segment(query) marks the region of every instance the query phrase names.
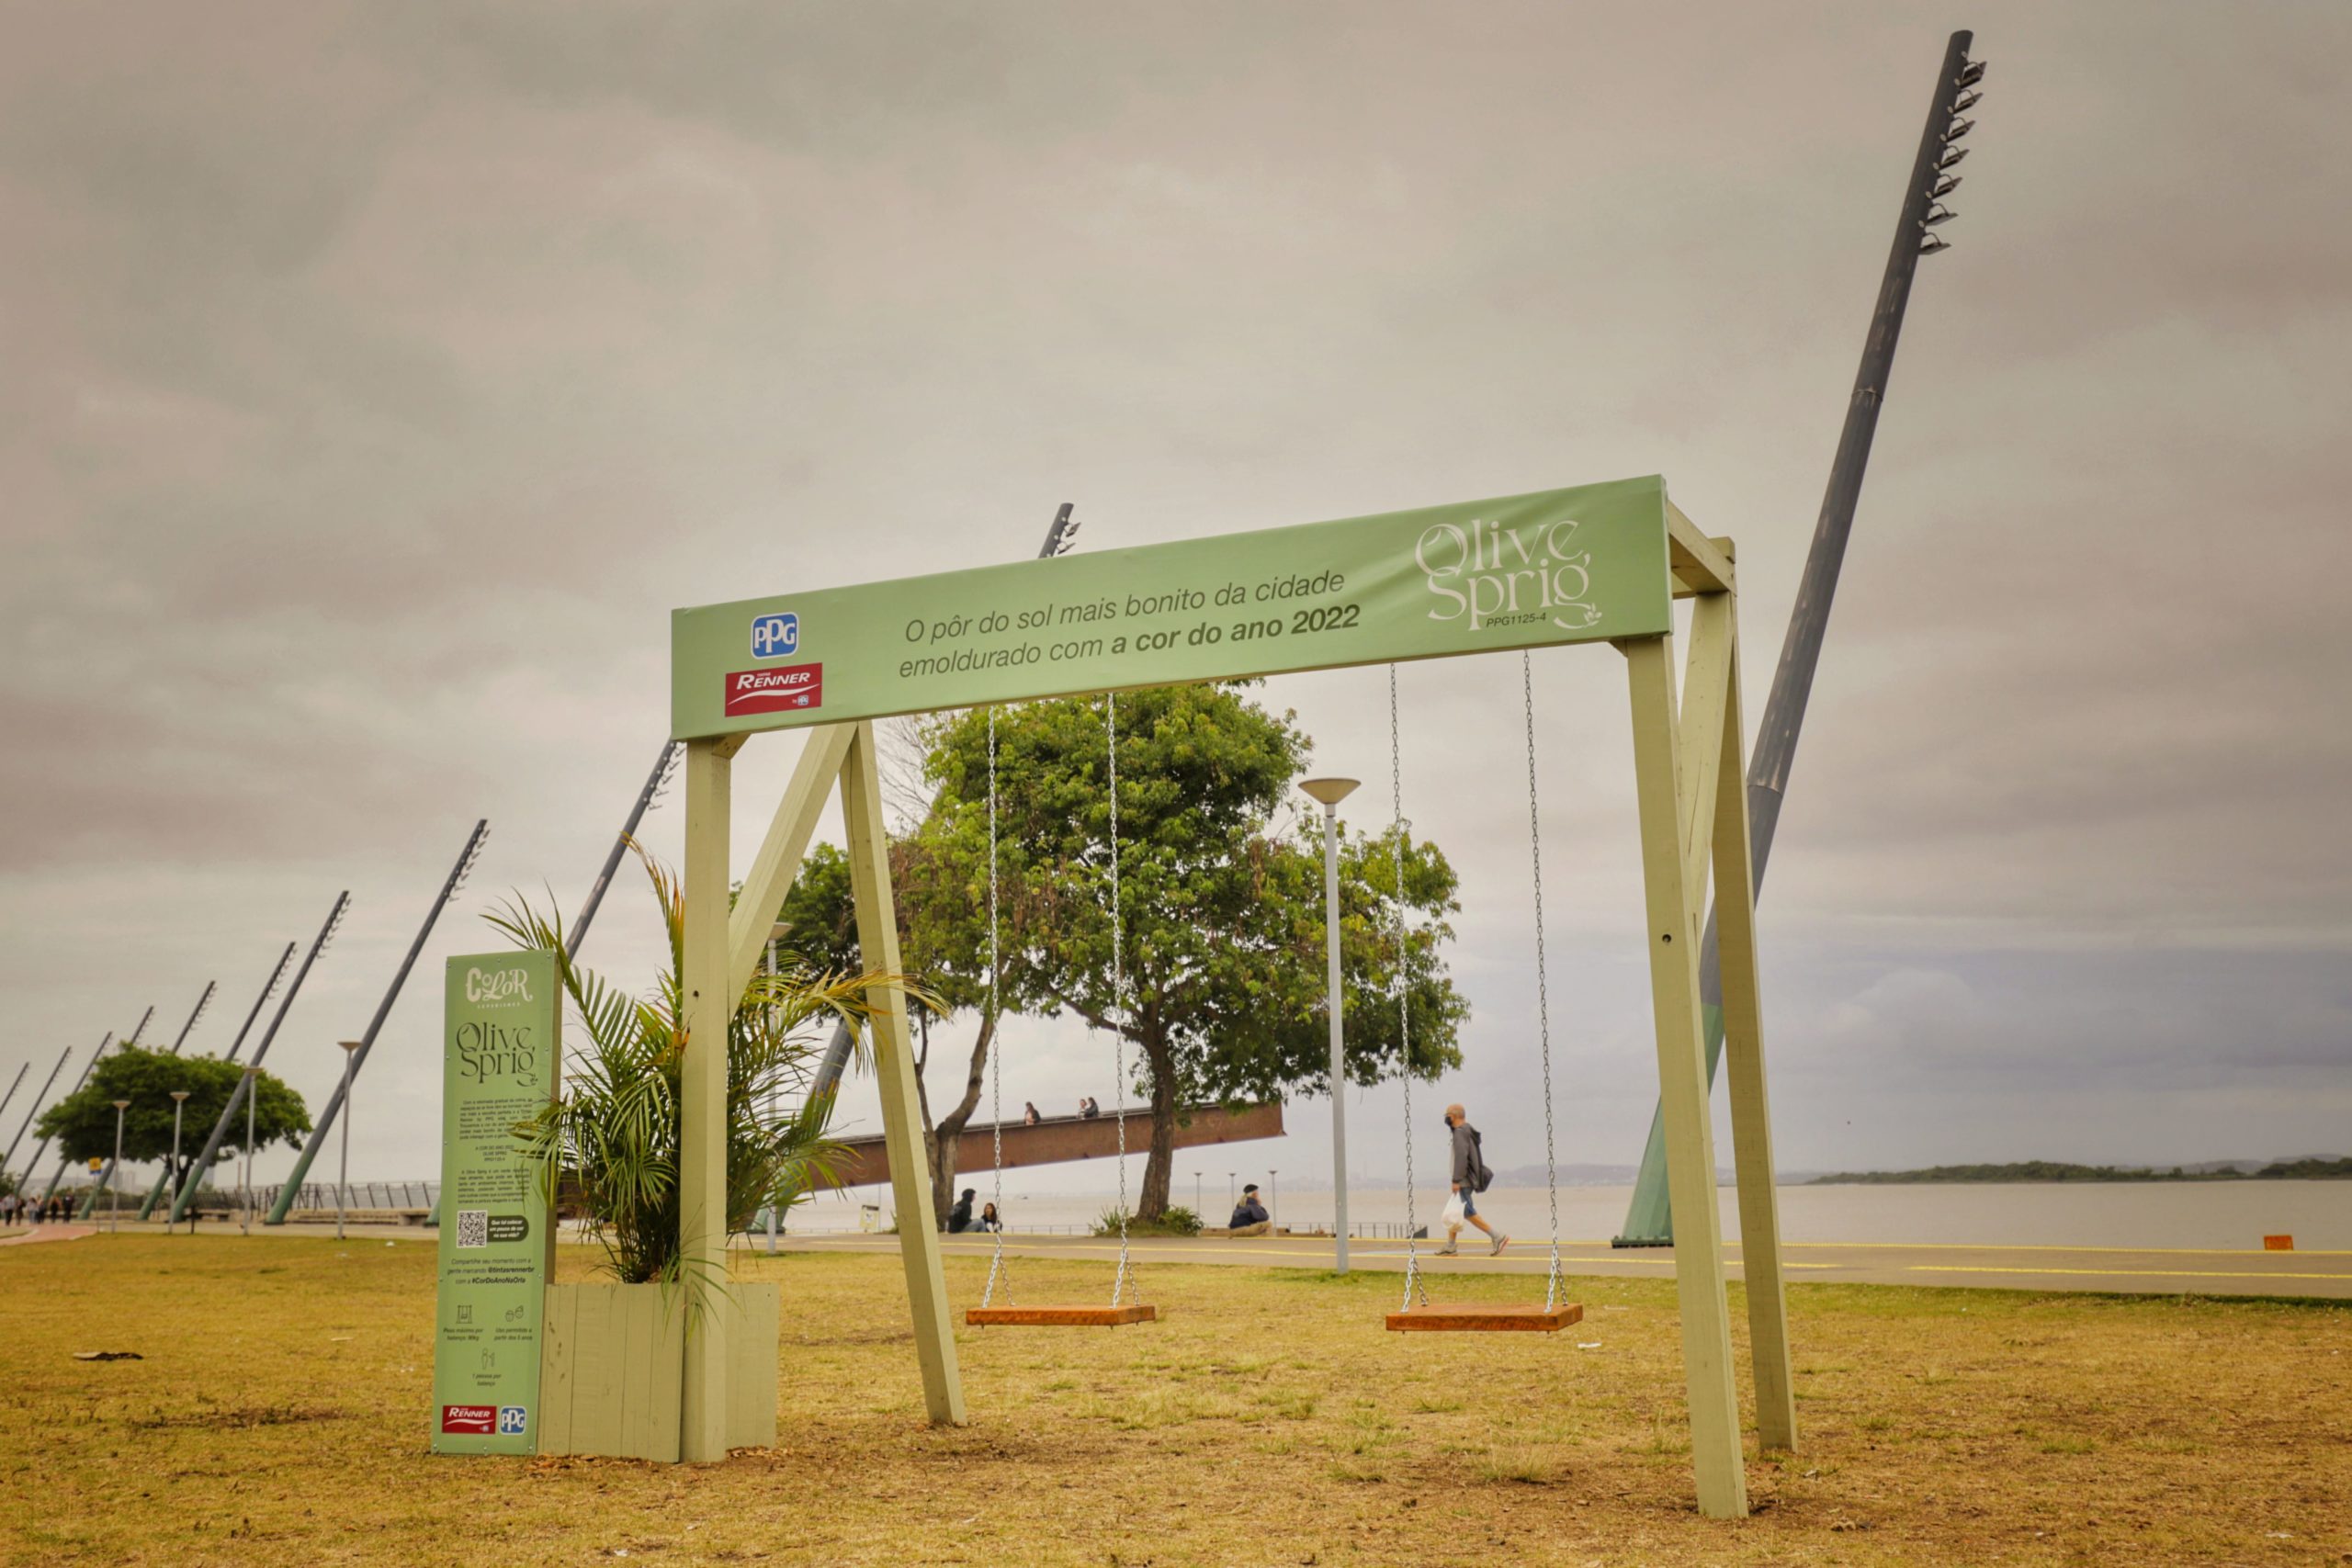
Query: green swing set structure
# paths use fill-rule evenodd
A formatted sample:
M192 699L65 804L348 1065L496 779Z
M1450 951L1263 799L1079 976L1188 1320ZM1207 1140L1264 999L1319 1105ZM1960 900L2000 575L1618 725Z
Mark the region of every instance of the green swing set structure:
M1697 1502L1709 1516L1738 1517L1747 1506L1698 995L1700 925L1712 873L1719 913L1724 1027L1757 1424L1763 1447L1792 1450L1796 1438L1760 1022L1739 687L1735 548L1690 524L1657 477L684 609L673 615L673 735L686 745L681 1266L709 1279L726 1277L725 1063L728 1010L743 992L823 811L839 784L861 948L875 971L900 972L873 722L886 716L1160 685L1520 650L1533 807L1532 649L1583 642L1615 646L1628 671L1649 969L1669 1183L1679 1231L1676 1262ZM733 1338L775 1331L754 1311L698 1314L684 1337L679 1457L692 1462L725 1457L729 1399L774 1406L777 1356ZM890 1179L899 1213L926 1213L929 1201L905 999L893 989L874 1014L872 1040ZM937 1234L920 1223L899 1232L925 1405L933 1424L963 1425L967 1413ZM806 743L730 910L730 761L756 733L807 728ZM1552 1269L1543 1308L1464 1310L1427 1304L1414 1252L1393 1328L1556 1328L1576 1308L1562 1304L1555 1213ZM968 1322L1046 1325L1145 1321L1124 1246L1107 1307L996 1306L1002 1256ZM1677 694L1674 601L1690 600L1686 671ZM1548 1002L1539 987L1544 1042L1549 1139Z

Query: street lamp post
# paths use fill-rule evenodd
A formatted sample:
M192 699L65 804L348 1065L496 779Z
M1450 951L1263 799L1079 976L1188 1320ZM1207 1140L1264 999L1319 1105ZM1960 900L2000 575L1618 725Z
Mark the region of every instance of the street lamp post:
M184 1182L180 1168L181 1141L185 1102L191 1091L178 1090L169 1093L175 1104L175 1116L172 1157L172 1169L175 1182ZM193 1215L193 1192L189 1196L191 1216ZM191 1217L191 1235L194 1229L194 1221ZM167 1231L171 1227L167 1216Z
M122 1156L124 1113L130 1101L126 1099L119 1099L111 1102L117 1112L117 1122L113 1169L119 1170ZM110 1210L109 1234L119 1234L119 1187L118 1182L109 1181L113 1195Z
M1329 1046L1329 1074L1333 1122L1335 1271L1344 1276L1349 1270L1349 1231L1344 1110L1345 1066L1336 813L1338 804L1358 787L1359 780L1327 777L1301 781L1301 789L1324 807L1324 854L1327 948L1327 1004Z
M243 1068L247 1118L247 1124L243 1150L243 1234L250 1235L255 1210L252 1168L255 1124L255 1103L258 1089L256 1080L261 1070L257 1066L247 1065Z
M351 1093L354 1078L354 1062L364 1043L357 1041L345 1041L340 1043L345 1054L342 1101L343 1113L340 1133L339 1173L337 1190L336 1239L344 1240L348 1189L348 1150L350 1128L353 1118Z
M1270 1192L1269 1212L1270 1231L1279 1232L1279 1196L1278 1171L1270 1168L1269 1173Z

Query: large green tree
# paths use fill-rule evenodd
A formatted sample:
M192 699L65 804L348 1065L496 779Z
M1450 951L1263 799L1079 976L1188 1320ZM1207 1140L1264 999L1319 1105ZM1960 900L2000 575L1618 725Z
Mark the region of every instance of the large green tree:
M1114 997L1108 750L1103 699L1059 699L1002 708L996 714L1001 1009L1076 1015L1136 1046L1137 1090L1151 1109L1152 1131L1138 1216L1156 1219L1168 1207L1177 1117L1190 1102L1267 1099L1290 1090L1329 1091L1319 815L1293 794L1307 745L1290 716L1272 714L1232 685L1183 685L1126 694L1118 698L1119 931L1125 997ZM1406 834L1348 835L1341 855L1341 931L1351 1077L1365 1084L1396 1073L1399 1059L1396 853L1404 856L1404 992L1415 1075L1427 1077L1459 1063L1457 1034L1467 1013L1442 961L1457 881L1441 850ZM957 1133L978 1097L993 1020L986 1015L989 712L944 715L926 728L925 770L935 790L927 815L893 854L908 970L954 1008L978 1012L966 1094L953 1121ZM819 864L785 908L797 939L840 942L849 931L833 879Z
M209 1056L184 1056L127 1045L117 1048L99 1062L82 1087L44 1111L36 1131L56 1140L65 1157L74 1161L111 1157L115 1150L115 1100L130 1100L123 1115L122 1158L131 1163L167 1159L173 1148L174 1090L188 1090L183 1119L182 1156L192 1158L225 1107L245 1070L242 1065ZM257 1149L277 1142L299 1148L312 1123L300 1095L266 1071L256 1077L254 1143ZM245 1120L242 1112L233 1122L215 1157L223 1160L244 1147Z

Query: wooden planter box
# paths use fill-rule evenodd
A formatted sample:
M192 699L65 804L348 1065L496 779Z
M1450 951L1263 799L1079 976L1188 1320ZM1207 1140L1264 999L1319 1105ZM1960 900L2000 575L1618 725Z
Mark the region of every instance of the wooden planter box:
M680 1459L683 1369L690 1304L685 1288L655 1284L586 1283L548 1286L539 1392L538 1452L551 1454L589 1454L674 1462ZM723 1291L705 1297L709 1310L725 1314L729 1352L726 1423L729 1448L772 1447L776 1438L780 1285L731 1280Z

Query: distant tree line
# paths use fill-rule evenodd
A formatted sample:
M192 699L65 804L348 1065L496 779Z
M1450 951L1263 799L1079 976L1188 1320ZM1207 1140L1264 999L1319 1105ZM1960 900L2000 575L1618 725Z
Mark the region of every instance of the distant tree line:
M2309 1157L2274 1162L2252 1172L2231 1169L2190 1171L2184 1168L2125 1168L2038 1160L2010 1163L1939 1166L1914 1170L1834 1173L1815 1178L1808 1185L1855 1184L1998 1183L2202 1181L2276 1179L2352 1179L2352 1156L2332 1158Z

